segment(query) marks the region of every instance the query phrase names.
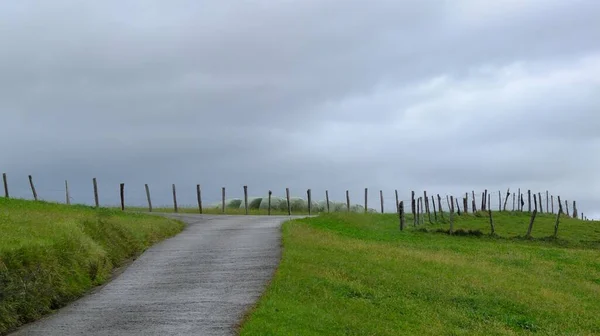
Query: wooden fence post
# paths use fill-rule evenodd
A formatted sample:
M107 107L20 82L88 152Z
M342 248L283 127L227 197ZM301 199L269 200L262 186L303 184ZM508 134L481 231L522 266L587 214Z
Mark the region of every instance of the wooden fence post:
M248 202L248 188L245 184L243 187L244 195L244 199L245 215L248 215L248 211L249 207Z
M176 188L175 184L172 184L173 202L174 208L174 212L177 213L178 211L177 199L176 192Z
M416 208L415 193L414 191L411 191L411 209L413 216L414 226L416 226L417 220Z
M400 223L400 231L403 231L405 226L404 208L404 204L403 201L400 201L397 206L398 210L399 217Z
M330 203L328 190L325 191L326 199L326 203L327 211L329 214L330 210Z
M98 209L99 205L99 199L98 192L97 179L95 178L93 178L93 189L94 195L95 205Z
M456 207L458 216L462 215L461 214L461 210L458 200L458 198L455 198L454 200L456 203Z
M515 207L516 195L515 193L512 193L512 204L513 204L512 209L513 213L515 211Z
M33 182L32 175L30 175L28 176L30 185L33 195L35 201L38 201L38 196Z
M465 198L463 198L463 212L464 214L468 214L468 200L465 196Z
M558 211L564 214L564 210L563 209L561 200L560 196L557 196L557 203L559 207Z
M395 198L396 202L395 202L397 210L398 213L399 211L398 207L399 205L399 200L398 191L396 188L395 193Z
M569 201L565 200L565 213L569 218L570 214L568 206L568 202Z
M488 201L486 208L487 209L491 209L491 194L488 194L488 198L487 203Z
M71 204L70 199L69 189L68 185L68 181L66 180L65 179L65 184L66 200L66 204L69 205Z
M498 193L499 199L498 211L501 212L502 210L502 205L501 192L499 189Z
M125 209L124 191L124 187L125 185L124 183L120 183L120 194L121 210L124 211Z
M416 224L420 224L420 201L419 197L416 201L416 215L414 223L415 228L418 225Z
M577 210L576 201L573 201L573 213L572 217L576 219L578 218L578 212Z
M268 214L270 217L271 213L271 206L272 192L270 189L268 192Z
M432 195L431 197L432 203L434 214L434 218L436 222L438 221L437 216L436 205L434 196Z
M290 196L290 192L289 188L286 188L286 194L287 204L288 216L291 215L291 205Z
M382 215L384 212L384 204L383 193L381 189L380 191L380 197L381 211Z
M476 203L476 198L474 190L472 192L472 212L475 213L477 212Z
M203 208L201 190L201 185L199 184L197 184L196 189L197 196L197 200L199 212L201 215L203 212Z
M427 192L425 190L424 192L424 198L425 208L428 218L429 223L432 223L431 214L430 210L429 199L427 196Z
M537 214L537 209L534 209L531 216L529 225L526 237L529 238L531 238L531 235L534 222L535 219Z
M6 198L10 198L8 186L7 175L6 173L3 173L3 177L4 193Z
M528 190L528 212L531 212L532 211L531 196L531 190Z
M488 211L488 212L490 224L491 230L491 235L494 236L495 234L495 226L493 221L492 212L490 208Z
M536 195L534 193L533 201L534 199L534 210L538 210L537 199Z
M509 198L511 194L510 192L510 188L508 188L505 200L504 202L503 211L506 211L507 203Z
M145 188L147 199L149 211L150 212L154 211L153 210L152 204L150 191L149 186L148 184L145 184Z
M546 194L546 212L549 212L550 211L549 202L549 193L547 189Z
M346 190L346 199L347 211L349 214L350 210L350 203L349 190Z
M554 197L555 196L551 195L551 210L553 214L554 212Z
M453 217L454 213L453 196L450 196L450 200L451 200L449 208L449 212L450 224L449 233L452 234L453 234Z
M557 238L559 225L560 217L561 213L562 213L561 209L559 209L556 217L554 229L554 233L553 237L556 238Z
M446 195L447 204L449 209L453 209L454 208L453 201L452 203L448 195Z
M541 213L545 212L543 210L543 206L541 192L538 192L539 206L539 212Z
M221 195L222 201L221 199L222 207L222 212L224 215L225 211L226 207L225 208L226 191L225 186L224 188L223 186L221 191L222 191Z
M441 196L438 194L437 193L438 203L438 210L442 219L444 219L442 204L441 200Z
M368 199L368 188L365 188L364 199L364 213L367 213L368 205L367 201Z
M308 212L309 216L311 215L312 205L311 193L311 189L307 189L307 193L308 207Z
M517 209L521 211L522 211L522 198L520 188L518 188L517 198L518 204Z

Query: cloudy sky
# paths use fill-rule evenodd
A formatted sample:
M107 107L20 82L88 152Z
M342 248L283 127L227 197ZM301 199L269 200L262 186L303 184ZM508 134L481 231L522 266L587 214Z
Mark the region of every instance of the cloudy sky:
M118 183L125 182L128 203L144 204L143 183L150 183L156 204L171 204L170 184L177 184L181 204L195 202L195 184L201 183L208 202L218 200L221 186L226 186L230 196L241 196L242 185L248 185L252 195L263 195L269 188L281 196L287 186L300 197L310 187L317 198L328 188L333 198L343 200L346 188L357 203L368 186L374 204L380 189L386 194L386 207L392 209L394 189L398 189L402 199L410 199L410 190L459 195L467 191L532 189L576 200L586 216L600 218L600 2L596 0L402 1L393 0L175 1L43 1L13 0L0 2L0 171L8 173L12 195L31 198L26 175L33 174L41 198L62 200L64 179L70 180L73 202L92 203L91 178L99 178L101 203L118 204Z

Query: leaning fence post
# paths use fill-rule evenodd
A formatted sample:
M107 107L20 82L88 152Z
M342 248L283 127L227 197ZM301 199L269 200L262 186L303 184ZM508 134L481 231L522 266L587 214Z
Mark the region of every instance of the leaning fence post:
M3 177L4 193L6 198L9 198L9 192L7 178L7 174L5 173L3 173Z
M71 204L70 199L69 189L68 185L68 181L66 179L65 182L66 204L69 205Z
M325 192L326 200L326 204L328 214L330 211L330 207L329 194L327 189Z
M244 199L245 215L248 215L248 188L245 184L243 187L244 193Z
M152 205L150 192L149 185L147 184L145 184L145 188L148 204L149 212L152 212L153 210Z
M438 210L443 221L444 218L442 204L441 200L441 196L438 194L437 193L438 205Z
M121 210L124 211L125 209L124 191L124 187L125 185L124 183L120 183L120 194Z
M174 212L177 213L178 211L177 199L176 192L176 188L175 184L172 184L173 202L174 208Z
M554 229L554 233L553 237L556 238L557 238L559 225L560 217L560 216L562 212L560 208L559 210L556 217Z
M397 206L399 215L400 225L400 230L403 231L405 226L404 204L403 201L400 201Z
M509 198L511 194L510 192L510 188L508 188L505 200L504 202L503 211L506 211L507 203Z
M529 225L526 237L529 238L531 238L531 235L534 222L535 219L538 211L536 210L538 209L534 209L531 216Z
M202 198L201 191L201 185L199 184L197 184L196 189L197 194L197 198L199 213L202 214L203 212Z
M33 195L35 201L39 200L38 199L37 193L33 182L32 175L30 175L28 176L30 185Z
M94 195L95 205L98 209L99 205L99 199L98 192L97 179L95 178L93 178L93 189Z
M538 210L537 199L536 195L534 193L533 201L534 199L534 210Z
M399 200L398 191L396 188L395 193L396 207L397 212L399 211L398 206L399 204Z

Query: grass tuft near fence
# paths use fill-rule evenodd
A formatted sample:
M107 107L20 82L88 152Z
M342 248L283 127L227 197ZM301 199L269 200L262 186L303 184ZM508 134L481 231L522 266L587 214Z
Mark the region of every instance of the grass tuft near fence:
M27 322L35 320L79 297L95 286L104 283L110 276L113 269L121 265L128 259L137 256L149 246L182 230L183 226L181 222L156 216L143 215L106 209L97 209L85 206L69 206L51 203L0 198L0 336Z
M554 216L538 216L532 239L522 239L528 227L529 213L494 213L497 235L489 235L489 220L483 215L455 216L455 236L448 235L448 224L408 226L399 232L397 215L333 214L290 221L283 226L283 259L267 291L240 329L241 335L515 335L535 333L541 335L600 335L600 260L599 256L600 223L564 218L558 239L550 239Z

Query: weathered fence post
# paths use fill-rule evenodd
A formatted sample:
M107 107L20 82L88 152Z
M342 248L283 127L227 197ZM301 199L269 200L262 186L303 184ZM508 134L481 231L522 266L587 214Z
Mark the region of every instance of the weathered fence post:
M482 211L485 211L486 209L486 204L487 200L486 191L484 191L483 193L482 191L482 196L481 207L480 207Z
M97 179L95 178L93 178L93 189L94 195L95 205L98 209L99 205L99 199L98 192Z
M526 237L529 238L531 238L531 235L534 222L535 219L537 214L537 209L534 209L531 216L529 225Z
M286 188L286 193L287 205L288 215L291 215L291 207L290 196L290 192L289 188Z
M176 192L176 188L175 184L172 184L173 202L174 208L174 212L176 213L178 212L178 208Z
M538 210L537 200L537 196L536 198L535 193L533 198L534 202L534 210Z
M541 192L538 192L539 206L539 212L541 213L545 212L543 210L543 206Z
M417 222L416 206L415 193L414 191L411 191L411 208L413 216L414 226L416 226Z
M145 184L145 188L147 199L149 211L150 212L154 211L153 210L152 204L150 191L149 186L148 184Z
M420 224L420 199L419 197L416 201L416 215L414 223L415 228L417 224Z
M38 201L38 196L33 182L32 175L30 175L28 176L30 185L33 195L35 201Z
M432 203L434 214L434 218L436 222L438 221L437 216L437 212L436 208L435 197L432 195L431 197Z
M226 206L225 208L226 191L225 187L222 187L221 198L221 204L222 212L224 215Z
M271 213L271 206L272 192L270 189L268 192L268 214L270 217Z
M424 205L424 201L422 197L420 197L421 208L421 212L420 217L421 222L420 224L424 225L425 221L425 214Z
M531 196L531 190L528 190L528 212L531 212L532 211Z
M364 197L364 213L367 213L368 205L368 188L365 188Z
M65 194L66 198L66 204L69 205L71 204L70 199L69 189L68 185L68 181L66 179L65 182L65 188L66 196Z
M557 203L559 207L558 211L564 214L564 210L563 209L561 200L560 196L557 196Z
M396 188L395 192L395 196L397 212L399 211L398 206L399 204L399 200L398 191Z
M518 200L517 200L518 202L517 209L521 211L522 211L522 195L519 187L518 190L517 196Z
M10 198L8 186L7 175L6 173L3 173L3 177L4 193L6 198Z
M328 190L325 191L326 199L326 203L327 211L329 214L330 210L330 203Z
M472 204L472 212L475 213L477 212L476 203L476 198L474 190L472 190L472 199L473 197Z
M486 208L487 209L491 209L491 194L488 194L488 198L487 203L488 201Z
M551 195L551 210L553 214L554 212L554 197L555 196Z
M553 237L556 238L557 238L559 225L560 217L560 216L562 212L560 208L559 210L556 217L554 229L554 233Z
M573 201L573 210L572 217L576 219L578 216L577 206L576 205L576 201Z
M454 207L453 202L451 202L450 198L447 194L446 196L446 198L447 204L449 209L453 209Z
M454 200L456 203L457 213L460 217L461 213L461 209L458 201L458 198L455 198Z
M243 187L244 195L244 199L245 215L248 215L248 211L249 207L248 202L248 188L245 184Z
M443 210L442 206L441 197L438 193L437 195L438 203L438 210L443 221L444 217Z
M346 199L347 211L349 214L350 210L350 201L349 190L346 190Z
M400 201L397 206L398 210L399 217L400 223L400 230L403 231L405 226L404 208L404 204L403 201Z
M197 196L197 200L199 212L201 215L203 212L203 208L201 190L201 185L199 184L197 184L196 189Z
M311 214L312 206L311 189L308 189L307 192L308 207L308 211L309 217Z
M384 212L384 204L383 193L381 189L380 191L380 199L381 211L382 215Z
M449 208L449 214L450 224L449 233L452 234L453 234L453 221L454 209L453 200L453 196L450 196L450 200L451 200Z
M120 183L120 194L121 210L124 211L125 209L124 191L124 187L125 185L124 183Z
M429 198L427 197L427 193L428 192L424 191L424 203L426 212L428 217L429 223L432 223L430 210L429 203Z
M498 211L501 212L502 210L502 205L501 192L499 189L498 193L499 199Z
M549 212L550 211L549 202L549 192L547 189L546 194L546 212Z
M490 208L488 211L488 212L490 224L491 230L491 235L494 236L495 234L495 226L493 221L492 212Z
M516 195L515 193L512 193L512 205L513 203L512 208L513 213L515 211L515 207Z
M468 200L465 196L465 198L463 198L463 212L465 215L468 214Z
M568 206L568 202L569 201L565 200L565 213L569 218L570 214Z
M503 211L506 211L507 203L509 198L511 194L510 192L510 188L508 188L505 200L504 202Z

